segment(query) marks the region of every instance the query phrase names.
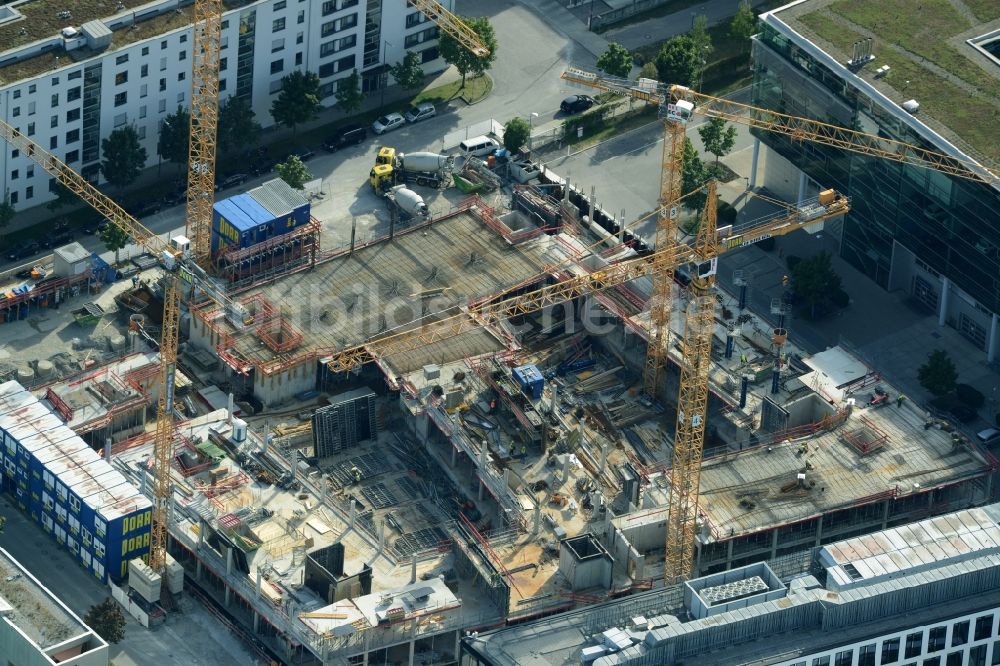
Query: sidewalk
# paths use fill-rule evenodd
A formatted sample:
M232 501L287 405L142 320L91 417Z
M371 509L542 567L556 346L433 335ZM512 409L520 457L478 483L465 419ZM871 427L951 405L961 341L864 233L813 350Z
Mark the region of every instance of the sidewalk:
M576 16L565 7L565 1L561 2L557 0L516 0L521 4L539 16L541 20L554 30L571 40L594 57L594 61L605 51L609 43L609 39L588 30L586 24L578 20ZM584 65L589 63L570 62L575 65Z
M186 166L164 161L158 166L158 156L154 151L147 155L147 167L134 182L122 191L108 191L106 185L101 186L101 190L113 198L136 193L164 180L173 180L182 177ZM273 146L314 129L349 118L342 112L332 107L322 109L316 119L298 126L294 136L291 129L274 125L262 129L258 145ZM3 231L4 235L51 220L57 219L79 208L70 204L52 212L43 204L24 210L19 210L9 225ZM427 77L425 89L443 86L460 80L462 76L451 66L441 73ZM386 89L385 102L387 106L413 97L416 92L391 85ZM381 94L377 93L366 97L361 109L355 115L362 115L379 109L381 102ZM231 171L224 160L220 159L217 164L217 171ZM455 104L465 104L456 99Z

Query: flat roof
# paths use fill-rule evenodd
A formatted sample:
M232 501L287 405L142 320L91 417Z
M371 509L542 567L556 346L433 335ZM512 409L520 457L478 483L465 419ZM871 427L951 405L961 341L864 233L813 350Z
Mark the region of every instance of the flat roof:
M761 16L765 23L773 26L775 18L809 40L842 65L851 59L855 42L874 37L872 52L876 58L857 72L858 76L898 105L913 98L921 105L917 118L973 157L984 155L991 160L1000 160L1000 143L997 139L996 116L1000 109L1000 64L967 42L997 29L1000 16L1000 4L993 0L966 0L958 5L947 0L922 0L917 11L911 0L882 0L872 3L849 0L799 0ZM875 78L876 69L889 64L889 73Z
M927 415L908 402L901 408L891 405L875 409L855 406L846 422L837 428L808 439L808 451L800 456L798 440L757 447L728 455L706 458L702 466L699 507L708 517L713 529L722 535L748 533L802 520L892 493L900 497L989 473L990 465L981 454L965 445L954 447L950 433L936 428L925 429ZM864 453L844 439L844 434L873 431L872 425L887 436L886 442ZM809 463L804 486L797 484L797 476Z
M244 232L254 229L259 225L265 224L274 220L275 216L248 193L241 193L215 203L214 210L219 216L239 231Z
M0 547L0 603L5 601L12 611L0 614L0 618L12 624L43 650L84 634L92 634L89 628L27 570L5 550ZM94 635L95 640L101 641Z
M272 284L251 288L237 297L244 304L260 298L279 314L283 323L302 335L302 341L289 351L277 353L257 336L238 332L217 312L208 316L233 339L232 349L238 357L258 365L315 354L322 354L359 344L391 330L402 330L423 316L423 307L433 313L511 288L542 273L545 266L563 261L566 250L551 237L543 234L517 245L508 243L470 211L461 211L422 227L398 230L394 239L382 241L319 264L315 268L279 278ZM499 340L481 330L474 330L388 359L402 373L429 364L499 350Z

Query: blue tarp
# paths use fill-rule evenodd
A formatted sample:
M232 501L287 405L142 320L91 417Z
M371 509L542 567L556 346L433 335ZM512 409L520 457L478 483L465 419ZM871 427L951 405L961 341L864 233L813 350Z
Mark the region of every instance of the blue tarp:
M118 276L116 271L96 253L92 253L91 258L92 270L92 274L96 280L105 282L109 284L114 282Z

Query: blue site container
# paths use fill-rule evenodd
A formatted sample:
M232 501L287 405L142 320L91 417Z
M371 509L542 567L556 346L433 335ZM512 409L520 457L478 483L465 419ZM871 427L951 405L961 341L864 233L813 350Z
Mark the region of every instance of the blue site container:
M544 386L544 378L542 374L536 366L532 364L517 367L513 369L513 377L523 391L530 396L532 400L538 400L541 398Z
M213 211L211 246L213 253L229 247L247 248L277 236L285 234L310 221L310 202L299 192L277 178L249 191L214 203Z

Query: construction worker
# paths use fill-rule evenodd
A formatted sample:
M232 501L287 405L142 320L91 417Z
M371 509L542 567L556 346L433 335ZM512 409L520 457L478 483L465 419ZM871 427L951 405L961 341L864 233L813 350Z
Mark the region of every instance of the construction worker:
M527 453L527 448L525 443L522 443L521 446L520 450L521 456L522 458L526 457Z
M748 364L748 360L745 352L741 352L741 365L745 366Z
M361 479L361 470L356 466L352 466L351 471L354 478L355 483L360 483Z
M901 409L902 405L906 399L906 396L903 394L899 394L896 400L897 407Z

